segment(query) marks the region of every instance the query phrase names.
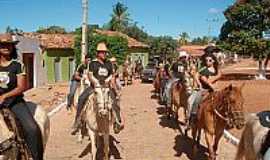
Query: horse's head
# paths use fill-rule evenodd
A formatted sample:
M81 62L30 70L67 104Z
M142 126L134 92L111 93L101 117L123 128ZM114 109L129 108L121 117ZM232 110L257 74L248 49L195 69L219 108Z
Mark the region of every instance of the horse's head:
M244 99L242 94L242 90L244 86L244 84L239 87L233 86L232 84L230 85L224 89L226 91L224 92L225 96L224 101L225 101L227 108L225 112L227 112L228 113L224 113L228 116L229 120L229 124L228 122L229 127L235 127L238 129L242 129L240 128L244 127L245 121L243 109Z
M98 114L99 116L105 118L103 117L108 117L110 112L112 108L112 103L113 103L112 101L110 88L106 87L97 87L99 88L95 88L95 91L96 103L98 110Z

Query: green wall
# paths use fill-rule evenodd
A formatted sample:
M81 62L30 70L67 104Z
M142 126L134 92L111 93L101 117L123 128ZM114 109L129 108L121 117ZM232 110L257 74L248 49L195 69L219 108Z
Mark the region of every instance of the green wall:
M61 81L69 81L70 77L69 66L69 58L74 58L74 53L72 49L48 49L50 50L46 50L44 53L45 66L47 70L47 74L48 82L50 83L54 83L55 81L54 63L55 58L59 57L60 58L61 66Z
M134 61L136 61L140 56L143 60L143 66L146 66L148 64L149 60L149 56L148 49L129 49L129 55L134 63Z

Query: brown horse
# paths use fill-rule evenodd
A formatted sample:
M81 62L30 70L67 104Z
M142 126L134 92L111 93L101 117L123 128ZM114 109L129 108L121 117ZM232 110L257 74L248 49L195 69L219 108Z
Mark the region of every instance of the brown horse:
M178 115L178 111L180 107L183 107L184 111L185 124L187 121L187 116L188 102L188 98L189 96L186 87L179 81L177 81L172 84L171 93L171 108L168 108L169 114L168 112L168 116L173 115L173 116L177 122L179 116Z
M123 69L122 78L123 76L124 84L127 85L130 83L131 85L132 81L132 75L133 73L132 66L128 64L124 64Z
M157 70L159 71L157 72L153 83L154 89L154 91L155 95L159 94L161 86L161 70Z
M205 139L208 147L209 153L209 160L216 160L216 153L220 139L222 136L225 128L231 128L235 127L240 130L244 125L245 120L244 119L243 107L244 99L242 93L243 84L241 87L235 87L230 85L222 90L211 93L203 100L200 106L197 116L197 120L192 127L192 134L194 142L193 149L193 155L197 146L194 144L199 144L200 139L200 135L201 129L204 129L205 135Z

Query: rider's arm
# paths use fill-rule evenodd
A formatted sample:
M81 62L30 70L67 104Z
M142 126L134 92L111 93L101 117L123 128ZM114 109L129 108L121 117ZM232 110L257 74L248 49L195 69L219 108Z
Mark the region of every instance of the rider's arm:
M76 71L74 77L76 80L80 81L81 79L80 73Z
M206 84L207 84L213 91L215 87L214 86L211 82L211 80L210 82L206 76L200 76L200 80Z
M212 76L208 78L210 79L207 81L211 81L209 82L214 83L220 79L222 74L221 73L219 70L216 76Z
M74 76L75 79L79 81L83 78L81 76L83 72L83 67L81 63L78 67L78 68L75 73Z
M98 85L98 80L94 77L93 72L89 72L88 75L89 80L94 87Z
M26 89L26 75L24 74L18 74L17 77L17 87L10 91L0 96L4 97L2 98L4 99L17 96L21 95L25 90L26 92L27 87Z

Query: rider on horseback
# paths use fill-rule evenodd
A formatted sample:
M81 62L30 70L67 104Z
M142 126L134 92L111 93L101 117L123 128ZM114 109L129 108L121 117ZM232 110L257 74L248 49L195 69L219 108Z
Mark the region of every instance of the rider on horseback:
M171 97L170 92L172 84L177 81L180 80L180 82L183 82L184 80L185 73L187 69L187 59L188 55L185 51L181 51L179 54L178 60L174 63L173 64L171 68L172 73L171 78L167 84L166 88L167 106L170 106L171 101Z
M23 64L17 61L16 41L14 41L14 37L9 34L0 35L0 108L7 108L11 110L22 127L23 137L31 153L33 160L42 160L43 156L44 148L43 150L42 136L41 131L37 123L34 119L23 97L23 93L26 89L26 75L24 69Z
M75 134L78 130L80 126L81 118L81 113L84 105L87 100L88 97L93 93L93 89L98 86L101 85L107 85L111 84L111 86L115 86L114 82L115 74L114 76L113 66L111 62L106 59L106 55L108 51L108 50L105 43L99 43L97 47L97 52L96 59L92 61L89 65L89 79L91 83L91 86L85 89L85 91L81 94L79 98L77 111L75 119L75 122L73 126L72 134ZM115 105L114 104L113 109L116 114L116 122L114 125L114 129L115 133L119 133L123 128L124 126L121 119L120 111L120 107L119 105Z
M85 57L84 63L80 64L77 69L73 76L72 77L70 84L70 91L67 97L67 110L71 109L71 105L73 104L74 98L75 93L79 85L81 80L82 80L84 72L86 71L84 70L88 70L88 68L90 60L91 60L89 55L87 54Z
M202 101L203 93L212 92L215 90L214 83L218 81L220 79L221 75L220 70L219 72L219 67L217 59L213 53L218 50L210 46L205 49L205 53L202 57L202 67L203 68L199 69L199 76L196 76L200 79L198 79L201 86L201 89L199 90L194 90L190 96L188 101L189 103L189 111L190 119L191 123L194 122L200 102Z

